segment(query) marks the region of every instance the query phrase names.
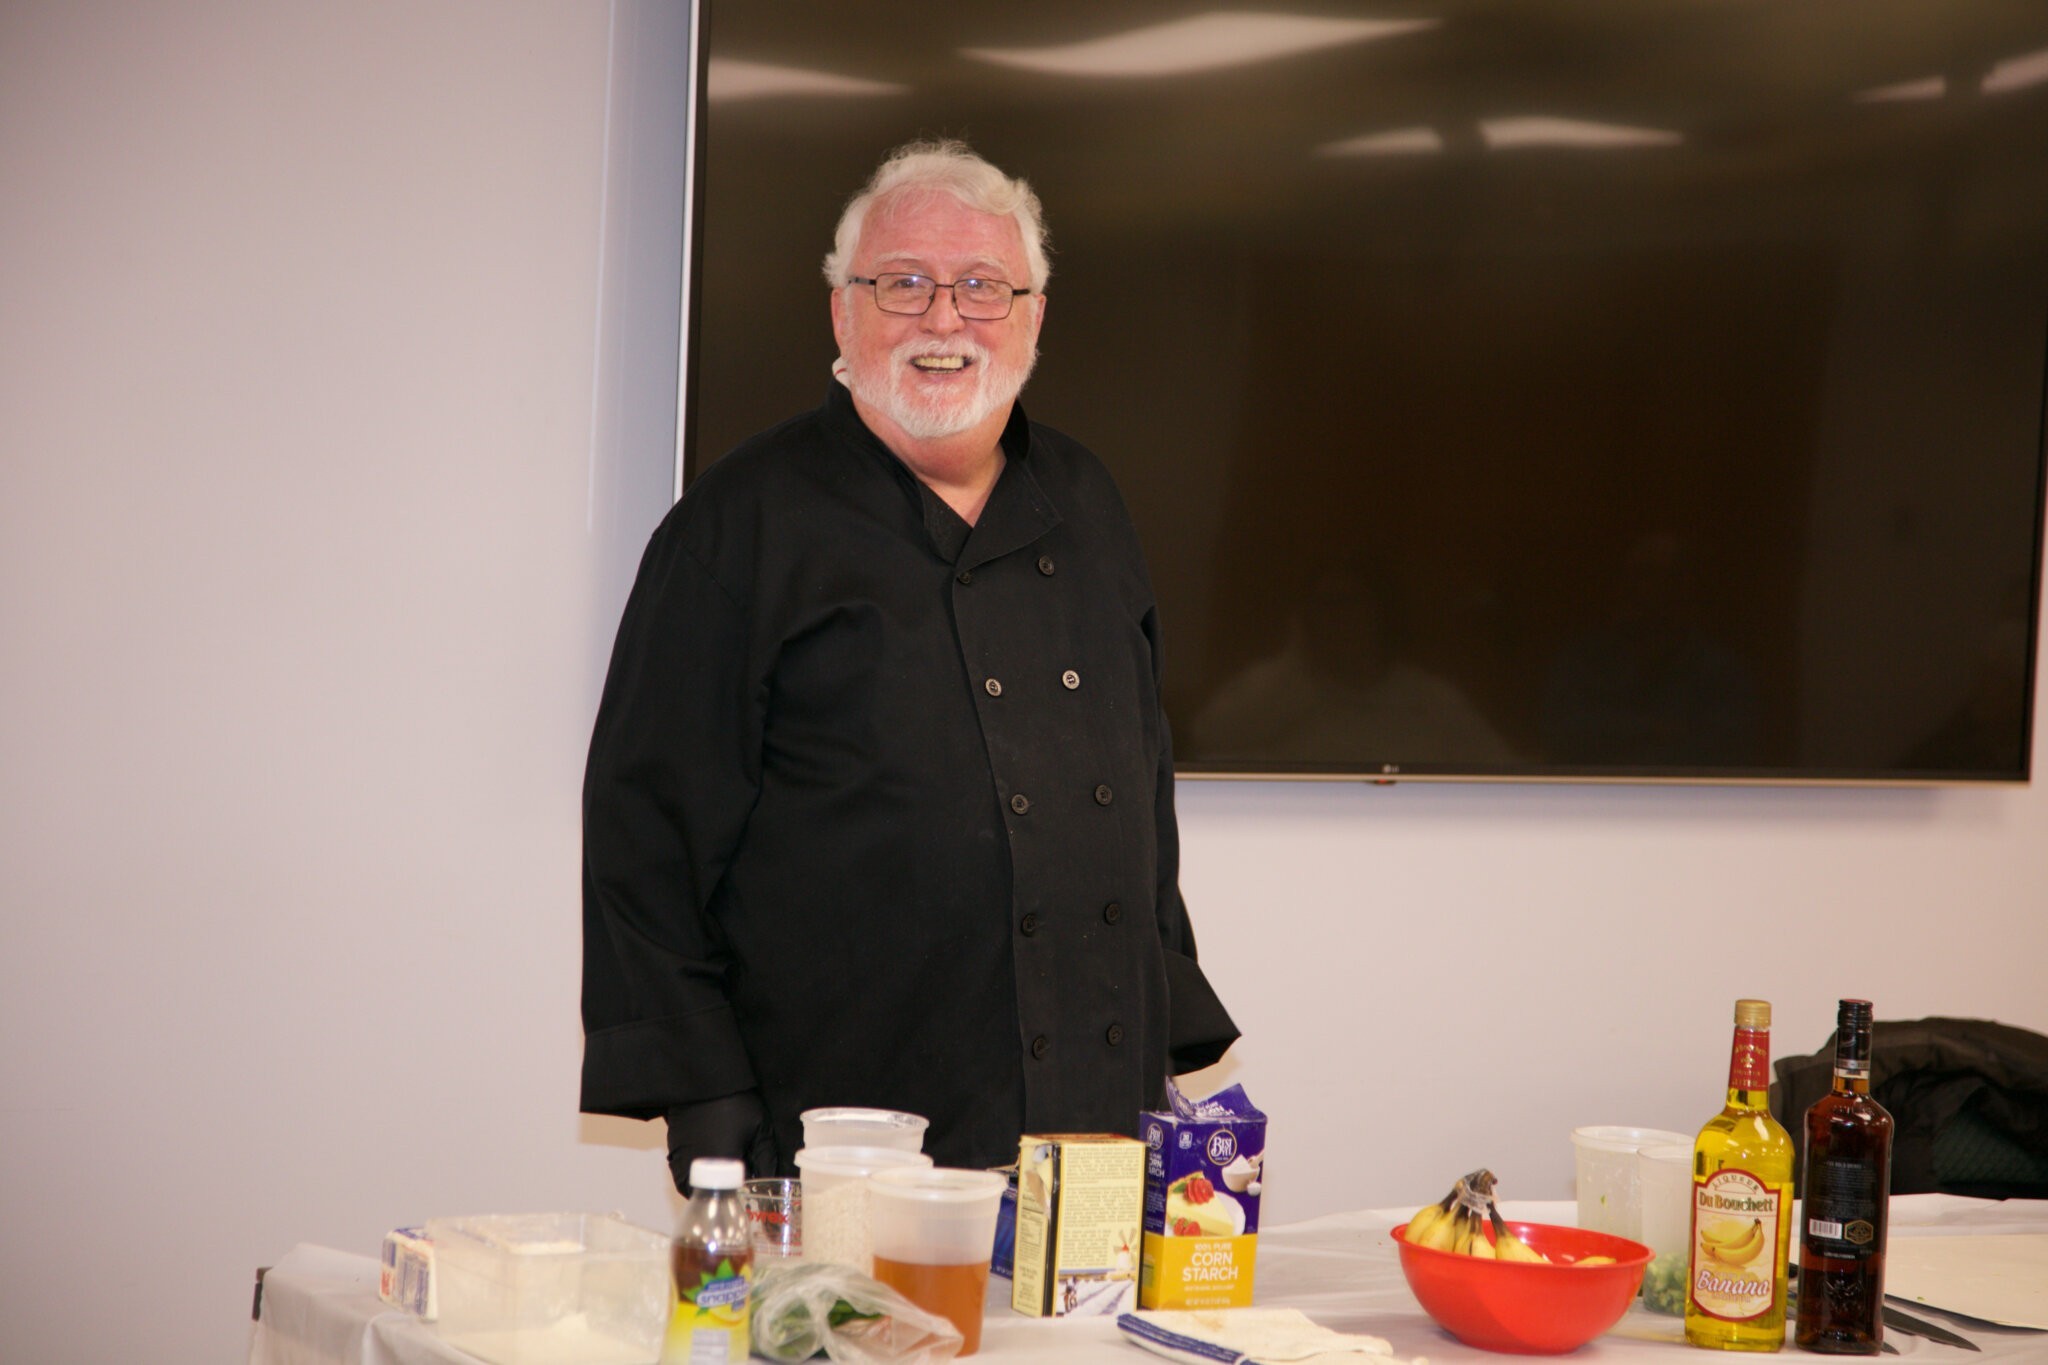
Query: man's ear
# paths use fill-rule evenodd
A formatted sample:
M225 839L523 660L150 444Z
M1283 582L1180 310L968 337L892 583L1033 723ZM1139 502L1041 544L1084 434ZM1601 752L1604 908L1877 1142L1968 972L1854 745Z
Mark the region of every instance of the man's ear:
M834 287L830 293L830 310L833 332L841 354L845 353L847 346L845 303L846 291L844 287Z

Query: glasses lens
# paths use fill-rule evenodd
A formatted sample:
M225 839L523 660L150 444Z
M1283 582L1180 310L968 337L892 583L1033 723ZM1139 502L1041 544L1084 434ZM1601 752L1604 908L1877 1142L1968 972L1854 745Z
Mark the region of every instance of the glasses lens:
M963 317L984 320L1000 319L1008 314L1012 303L1013 289L1007 282L977 278L968 278L957 281L953 287L957 309Z
M906 273L890 273L876 277L874 289L878 305L885 311L907 314L921 314L928 308L935 291L935 283L927 277Z

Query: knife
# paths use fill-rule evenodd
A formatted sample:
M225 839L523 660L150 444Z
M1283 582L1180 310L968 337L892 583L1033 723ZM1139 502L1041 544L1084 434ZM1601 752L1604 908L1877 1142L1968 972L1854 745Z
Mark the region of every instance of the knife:
M1982 1351L1978 1345L1958 1333L1885 1304L1881 1310L1885 1326L1906 1334L1921 1336L1940 1343L1975 1351Z

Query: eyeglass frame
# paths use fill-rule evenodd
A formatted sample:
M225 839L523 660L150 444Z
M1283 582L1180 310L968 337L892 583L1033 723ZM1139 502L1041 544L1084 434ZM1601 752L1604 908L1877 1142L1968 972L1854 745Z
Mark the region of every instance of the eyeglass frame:
M971 316L960 310L957 292L953 292L953 306L957 315L968 321L1002 321L1011 316L1017 298L1039 292L1029 287L1019 287L1007 281L972 275L952 282L942 283L915 271L899 272L883 272L875 277L847 276L847 284L867 285L879 311L895 316L920 317L929 313L939 290L954 291L959 284L977 281L987 284L1001 284L1010 290L1010 297L1004 313L991 317ZM884 306L880 301L879 280L886 277L915 278L928 280L932 286L923 308L914 312L905 312Z

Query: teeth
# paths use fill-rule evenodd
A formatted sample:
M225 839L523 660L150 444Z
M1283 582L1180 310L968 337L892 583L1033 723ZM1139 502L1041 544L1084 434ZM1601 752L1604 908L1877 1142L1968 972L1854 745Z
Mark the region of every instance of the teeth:
M913 359L912 364L918 368L928 370L957 371L964 367L964 357L957 356L926 356Z

